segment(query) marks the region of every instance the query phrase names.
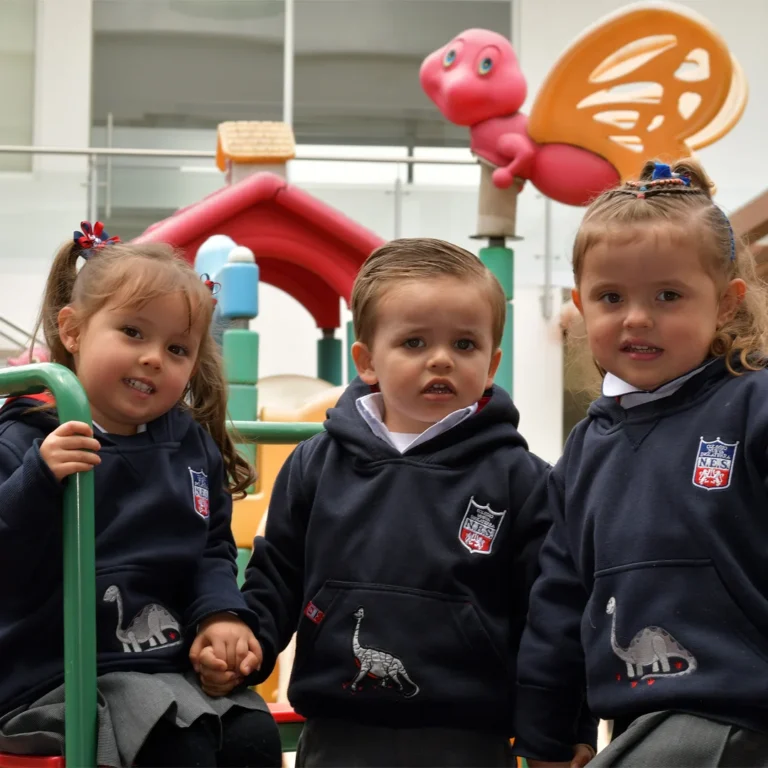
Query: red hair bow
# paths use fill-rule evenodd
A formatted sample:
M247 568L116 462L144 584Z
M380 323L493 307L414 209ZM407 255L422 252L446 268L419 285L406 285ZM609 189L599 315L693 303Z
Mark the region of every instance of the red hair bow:
M103 222L97 221L93 227L89 221L81 221L81 227L82 231L75 231L73 239L76 244L84 251L83 257L87 259L91 255L89 252L102 248L105 246L120 242L120 238L116 236L110 237L104 229Z

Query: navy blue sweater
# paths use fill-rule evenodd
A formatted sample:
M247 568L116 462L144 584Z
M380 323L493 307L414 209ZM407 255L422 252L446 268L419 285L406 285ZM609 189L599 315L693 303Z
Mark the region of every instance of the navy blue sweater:
M226 493L222 457L210 436L185 411L175 409L149 424L146 432L128 437L95 433L101 445L101 463L95 468L97 641L99 674L121 670L156 672L189 669L188 649L198 623L209 614L233 610L256 631L257 619L247 608L236 583L235 548L230 529L232 498ZM33 700L60 684L63 678L62 523L63 489L42 459L38 448L47 434L59 425L54 412L28 411L41 403L23 398L11 401L0 411L0 580L4 591L0 606L0 656L4 661L0 684L0 714Z
M249 606L258 614L265 657L261 678L271 671L276 657L298 628L296 655L289 691L290 702L304 716L331 716L396 727L435 725L510 731L516 656L527 606L527 596L538 569L537 554L549 524L542 498L548 465L532 454L517 429L518 414L506 392L495 387L485 407L462 423L403 454L373 434L356 409L355 400L371 390L358 379L350 385L325 423L327 431L298 446L283 466L272 492L265 538L257 538L243 589Z
M521 755L552 761L569 759L577 714L586 685L590 710L599 717L627 720L652 711L679 710L762 731L768 731L768 436L768 371L746 372L736 378L719 359L686 382L673 396L625 410L613 400L601 397L589 410L588 418L575 428L549 482L549 501L555 522L541 553L542 573L532 592L529 619L520 650L516 749Z

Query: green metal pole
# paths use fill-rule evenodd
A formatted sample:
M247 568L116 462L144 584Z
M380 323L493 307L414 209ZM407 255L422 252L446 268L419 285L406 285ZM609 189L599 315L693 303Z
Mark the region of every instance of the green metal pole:
M70 476L64 490L63 551L65 729L65 760L68 768L86 768L96 765L97 703L96 673L94 480L92 470ZM36 364L0 370L0 393L18 395L49 390L54 396L60 422L80 421L92 426L90 406L80 383L70 370L58 364Z
M514 347L514 251L503 245L503 238L493 238L489 246L481 249L479 253L479 258L498 279L504 291L507 301L507 310L503 336L501 344L502 354L501 362L495 378L495 383L513 395L514 363L513 357Z
M231 421L229 426L234 428L242 438L262 444L291 444L303 441L323 431L323 424L315 422L273 422Z
M335 329L331 328L322 329L322 335L317 344L317 377L338 386L343 383L342 366L342 341L335 338Z

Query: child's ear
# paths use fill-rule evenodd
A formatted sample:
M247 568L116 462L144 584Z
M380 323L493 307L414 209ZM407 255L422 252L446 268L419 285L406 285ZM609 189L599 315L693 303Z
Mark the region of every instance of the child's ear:
M351 348L352 357L359 376L363 382L372 386L378 383L378 378L374 370L372 356L370 351L367 345L358 341L353 344Z
M720 298L718 313L718 326L722 326L733 318L744 298L746 293L746 282L738 277L729 282Z
M76 320L76 311L70 306L65 306L60 311L57 318L59 337L64 347L70 354L74 354L78 351L80 331L80 327Z
M486 390L491 388L502 357L502 349L497 349L492 356L490 363L488 376L485 387Z

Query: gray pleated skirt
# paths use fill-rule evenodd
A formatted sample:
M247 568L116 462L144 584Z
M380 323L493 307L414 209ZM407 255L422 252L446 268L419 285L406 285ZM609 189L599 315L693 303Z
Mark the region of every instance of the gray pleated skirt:
M752 731L705 718L679 712L663 711L642 716L632 722L627 730L613 741L589 763L589 768L768 768L768 734Z
M225 697L210 697L201 690L196 673L190 670L187 674L122 672L108 673L98 678L98 730L97 765L112 768L131 766L148 735L162 718L170 718L181 728L188 727L204 714L220 718L234 706L252 710L268 711L268 706L259 695L248 689L240 689ZM60 686L29 705L17 709L0 718L0 751L18 754L57 755L64 753L64 689Z

